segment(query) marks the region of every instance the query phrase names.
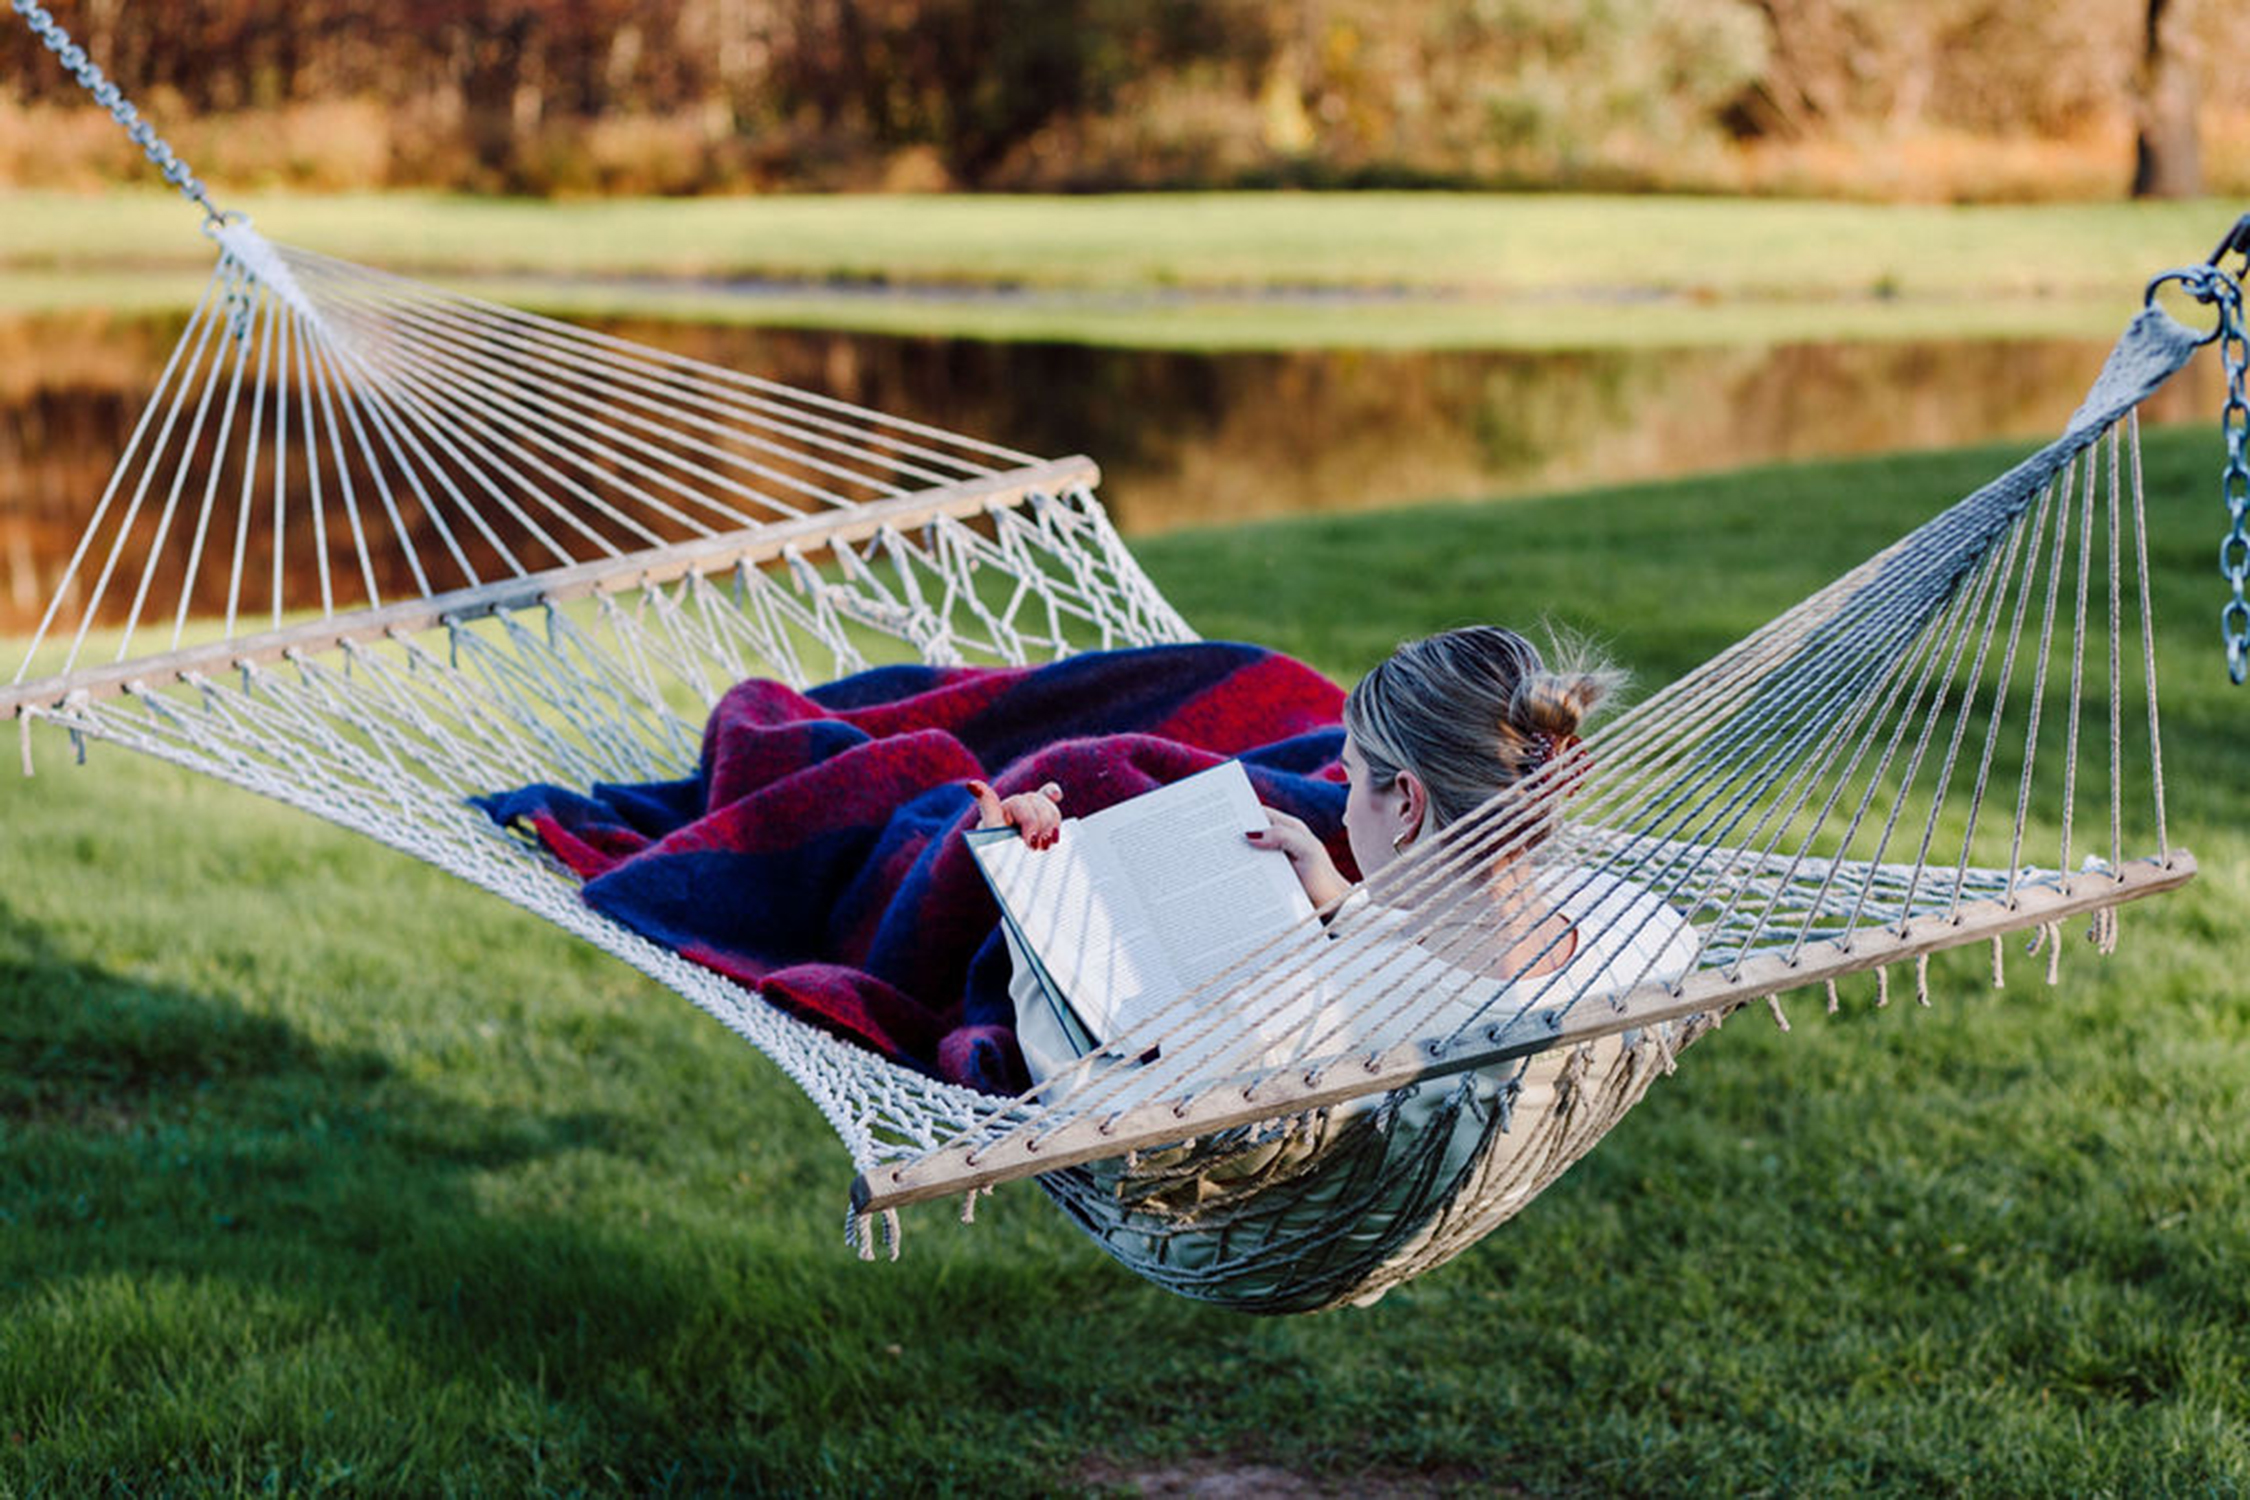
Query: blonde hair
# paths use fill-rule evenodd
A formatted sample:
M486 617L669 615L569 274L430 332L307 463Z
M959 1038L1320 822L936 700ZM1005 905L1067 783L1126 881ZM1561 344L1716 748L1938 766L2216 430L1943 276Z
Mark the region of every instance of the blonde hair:
M1521 635L1493 625L1460 628L1403 644L1350 690L1343 719L1375 786L1387 789L1405 769L1421 779L1430 797L1424 833L1452 823L1543 766L1623 682L1623 676L1576 642L1560 642L1557 653L1571 658L1561 669L1550 668L1536 647Z

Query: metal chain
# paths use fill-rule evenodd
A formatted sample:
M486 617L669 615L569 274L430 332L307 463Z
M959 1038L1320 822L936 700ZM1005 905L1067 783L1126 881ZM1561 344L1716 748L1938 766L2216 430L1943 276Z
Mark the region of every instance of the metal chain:
M2239 686L2250 676L2250 601L2245 600L2245 583L2250 580L2250 401L2246 401L2246 383L2250 383L2250 343L2245 336L2241 283L2250 270L2250 213L2242 216L2210 256L2205 271L2211 285L2205 300L2217 303L2218 323L2212 336L2219 342L2228 393L2221 420L2227 456L2221 491L2229 514L2229 530L2220 547L2220 569L2232 587L2232 597L2220 611L2230 677ZM2241 267L2231 276L2223 264L2230 252L2241 256Z
M2220 571L2231 587L2231 596L2219 613L2230 678L2238 686L2250 679L2250 556L2250 394L2250 338L2245 334L2242 281L2250 277L2250 215L2242 216L2203 265L2167 271L2150 282L2146 301L2153 307L2159 289L2174 284L2194 300L2215 310L2214 327L2198 342L2219 344L2227 389L2221 424L2227 457L2222 477L2222 497L2228 512L2228 530L2219 547ZM2231 272L2222 264L2231 253L2242 256L2242 268Z
M2230 677L2239 686L2250 676L2250 603L2245 600L2245 584L2250 578L2250 402L2245 402L2246 369L2250 369L2250 340L2246 340L2239 287L2233 287L2233 295L2220 301L2220 344L2228 391L2222 419L2227 455L2222 487L2231 525L2220 549L2220 568L2232 587L2232 596L2220 612Z
M187 199L203 208L209 221L224 217L195 176L84 51L36 0L12 0L13 7L95 101L104 107L158 169Z

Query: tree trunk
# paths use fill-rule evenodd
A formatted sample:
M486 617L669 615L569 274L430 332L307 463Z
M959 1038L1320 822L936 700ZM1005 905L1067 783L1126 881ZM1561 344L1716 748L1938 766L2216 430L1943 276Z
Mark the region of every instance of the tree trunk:
M2136 198L2187 198L2203 192L2197 115L2198 93L2190 59L2167 35L2177 29L2178 15L2171 0L2147 0L2147 17L2137 110L2139 123L2132 194ZM2168 11L2174 24L2166 26Z

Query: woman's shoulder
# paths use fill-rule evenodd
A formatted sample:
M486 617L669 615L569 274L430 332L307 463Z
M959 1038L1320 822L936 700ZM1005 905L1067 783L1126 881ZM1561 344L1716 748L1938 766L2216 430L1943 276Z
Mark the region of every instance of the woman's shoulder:
M1558 906L1576 917L1594 917L1613 911L1635 911L1658 908L1673 910L1658 892L1630 876L1595 865L1583 866L1558 864L1541 873L1540 880Z
M1558 868L1543 877L1562 913L1572 921L1580 936L1578 958L1612 960L1637 954L1644 962L1661 961L1664 969L1677 971L1692 961L1698 940L1686 916L1656 891L1624 875L1595 868Z

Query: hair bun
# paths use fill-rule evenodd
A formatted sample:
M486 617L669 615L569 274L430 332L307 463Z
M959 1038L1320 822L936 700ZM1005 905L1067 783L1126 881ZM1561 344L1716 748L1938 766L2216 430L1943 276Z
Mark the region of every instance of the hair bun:
M1569 671L1540 671L1524 674L1510 705L1511 727L1528 736L1540 736L1552 740L1576 736L1597 707L1609 696L1619 680L1614 671L1581 669Z

